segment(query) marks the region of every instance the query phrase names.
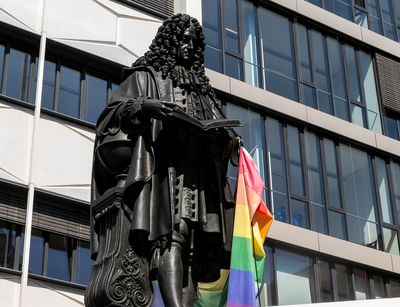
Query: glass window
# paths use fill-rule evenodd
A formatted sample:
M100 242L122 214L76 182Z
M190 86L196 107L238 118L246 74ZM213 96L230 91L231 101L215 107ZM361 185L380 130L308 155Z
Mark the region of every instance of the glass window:
M100 114L106 105L107 99L107 81L102 79L97 78L88 74L86 76L86 101L85 120L89 121L95 124Z
M317 109L318 107L317 102L316 91L314 87L305 84L301 84L302 98L302 102L306 105L313 108Z
M312 261L309 257L279 249L276 249L274 258L276 269L277 293L279 305L293 304L312 303L312 296L311 292L314 287L313 273L312 266Z
M328 234L328 228L327 215L325 206L320 205L316 204L310 204L311 207L314 213L315 226L315 230L320 233L327 234Z
M68 238L60 235L50 233L48 240L48 259L47 276L58 279L69 281L70 279L70 261L68 253Z
M322 162L320 152L320 144L319 139L316 135L312 133L307 131L305 134L305 140L306 150L307 164L309 187L309 197L312 202L319 204L325 204L324 188L322 168Z
M274 289L275 279L273 261L273 255L272 248L268 246L264 247L266 255L265 267L263 273L263 281L261 297L261 302L262 306L268 306L277 305L273 303L275 302L274 301L275 287Z
M308 204L304 202L296 200L297 199L291 199L291 205L292 225L298 226L303 228L310 229L309 210Z
M287 136L288 156L289 160L290 182L290 188L293 195L304 196L305 194L303 175L303 169L301 153L300 140L300 136L298 128L291 126L287 126Z
M336 271L336 278L338 294L339 301L352 300L354 299L353 294L352 285L351 274L347 266L337 264L335 265Z
M44 69L43 81L42 98L42 107L52 110L54 110L54 101L55 91L56 69L56 64L50 61L46 60L45 62Z
M373 276L374 294L373 298L384 298L386 297L385 292L385 290L383 278L382 276L374 275Z
M354 9L354 22L358 25L360 26L368 29L368 16L366 12L362 10L355 8Z
M309 46L308 32L306 27L300 24L298 24L298 39L300 58L300 74L301 80L309 82L313 82L313 80L311 62Z
M392 204L390 194L388 178L387 176L386 163L383 159L376 157L375 159L377 178L378 191L380 202L382 212L382 216L383 222L392 224L394 223L392 209Z
M205 51L205 63L207 67L213 70L223 73L222 62L222 52L219 50L214 48L207 45L206 44Z
M353 20L352 9L351 0L335 0L335 10L336 14L346 19L351 21Z
M28 96L29 82L30 70L31 58L29 54L19 51L15 49L10 49L9 58L9 63L7 75L7 85L6 89L5 94L16 99L23 100L27 101Z
M289 223L289 208L287 195L277 192L272 192L273 200L274 215L275 219L284 222Z
M400 139L399 136L398 123L395 117L389 116L391 115L386 115L385 117L384 115L385 125L385 135L398 140Z
M384 35L389 38L393 40L397 40L395 22L394 14L394 10L392 2L392 0L380 0L381 10L382 14L382 18L384 30Z
M356 300L364 300L368 298L369 298L369 296L367 292L368 290L366 272L363 270L357 269L353 269L354 279L355 292L355 296Z
M377 224L368 221L351 215L347 215L348 239L352 242L376 249L379 249L378 232Z
M60 75L61 73L60 87L59 100L58 111L64 114L77 118L79 118L80 112L80 72L61 65Z
M388 297L400 297L400 280L392 278L390 278L388 284L387 283L389 293Z
M372 30L380 34L383 34L383 31L381 22L380 13L379 0L366 0L370 24L371 31Z
M400 221L400 165L397 163L391 162L391 176L393 184L393 194L394 198L398 221Z
M359 53L361 80L365 95L366 107L367 107L368 127L369 129L378 133L382 134L382 127L379 108L373 66L371 55L365 52L361 51Z
M345 217L344 214L332 211L329 211L328 214L329 231L330 235L336 237L340 239L347 240L346 225Z
M297 90L296 73L295 50L293 42L293 34L292 23L286 18L270 11L264 8L259 8L259 28L263 53L264 62L264 66L266 70L266 89L275 93L296 101L298 100Z
M321 301L324 302L329 302L333 301L333 292L331 278L331 273L330 266L328 262L323 261L319 260L318 263L320 285L320 289Z
M245 1L243 6L244 22L244 58L245 68L244 66L245 74L245 82L258 87L260 86L259 76L258 59L258 38L257 40L258 35L256 31L256 7L251 2Z
M78 242L77 251L77 259L76 263L77 277L77 283L86 285L89 283L92 269L92 261L90 257L90 247L89 242L80 241Z
M384 251L395 255L399 255L399 248L398 235L397 231L384 227L383 228L383 235L384 247Z
M31 245L30 249L29 268L29 273L32 273L41 275L43 274L44 246L45 241L43 232L41 230L33 229L32 228Z
M0 44L0 94L2 91L1 92L3 77L4 61L5 52L5 48L4 46Z
M203 20L203 25L202 23L204 34L206 41L207 45L211 46L217 49L222 49L221 38L221 23L220 25L221 17L220 6L219 1L211 0L202 0Z
M239 58L226 54L225 57L225 71L226 75L239 80L243 80L242 64L242 60Z
M335 150L335 145L333 141L328 139L323 139L324 149L324 158L326 167L327 187L327 198L329 206L338 208L342 208L342 205L340 193L340 186L338 173L337 166L337 162Z
M356 55L354 48L346 44L344 50L345 48L345 56L347 71L350 94L350 98L355 101L361 102L362 101L361 97L361 93L359 80L359 76L357 68Z
M6 266L6 262L8 251L9 231L8 226L7 228L7 223L3 221L0 221L0 265L1 267L5 267Z
M239 48L239 30L238 23L237 4L237 0L223 0L224 17L225 29L225 46L226 50L236 53L240 53Z

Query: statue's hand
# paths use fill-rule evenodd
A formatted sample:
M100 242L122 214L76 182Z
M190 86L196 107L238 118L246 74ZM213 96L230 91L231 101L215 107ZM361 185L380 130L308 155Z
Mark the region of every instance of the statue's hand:
M166 119L173 111L175 103L165 102L163 102L159 100L153 99L146 99L142 106L142 111L145 116L157 119L162 120Z

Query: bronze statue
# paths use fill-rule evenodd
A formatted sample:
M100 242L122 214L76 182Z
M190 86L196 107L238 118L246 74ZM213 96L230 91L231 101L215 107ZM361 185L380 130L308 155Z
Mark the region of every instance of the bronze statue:
M149 306L151 302L151 290L150 279L157 279L165 306L192 306L196 296L197 281L210 281L218 279L220 268L229 267L229 252L231 243L234 207L231 192L226 179L227 164L235 143L235 135L229 127L237 126L239 122L225 120L205 73L203 64L205 43L201 26L197 20L185 14L178 14L166 20L159 29L148 51L129 68L123 71L123 82L113 95L97 122L93 164L92 239L92 257L95 261L91 283L88 287L85 302L87 307L114 306Z

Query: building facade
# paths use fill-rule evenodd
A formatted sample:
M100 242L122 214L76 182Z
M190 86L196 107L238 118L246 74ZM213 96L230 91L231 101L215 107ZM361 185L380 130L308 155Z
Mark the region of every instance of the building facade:
M83 294L90 275L89 218L91 164L94 138L94 124L112 91L119 85L121 67L128 66L146 51L163 19L176 12L189 13L202 23L206 38L205 63L208 75L227 116L241 120L243 127L237 130L257 164L265 182L265 199L275 219L266 243L267 259L261 296L262 306L298 304L331 306L398 306L400 299L400 92L398 84L400 80L400 0L264 0L179 0L171 1L97 0L0 0L0 305L9 307L42 306L44 301L50 306L83 306ZM236 170L232 167L229 171L230 185L235 186Z

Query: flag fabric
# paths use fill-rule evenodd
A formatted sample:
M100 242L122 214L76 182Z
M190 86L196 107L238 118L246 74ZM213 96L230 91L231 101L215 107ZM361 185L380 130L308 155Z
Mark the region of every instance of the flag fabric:
M262 281L265 254L263 246L264 242L273 219L271 214L262 199L264 187L264 183L250 154L242 146L240 152L235 211L234 228L228 290L227 307L252 307L258 305L259 294L258 290Z

